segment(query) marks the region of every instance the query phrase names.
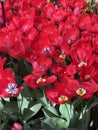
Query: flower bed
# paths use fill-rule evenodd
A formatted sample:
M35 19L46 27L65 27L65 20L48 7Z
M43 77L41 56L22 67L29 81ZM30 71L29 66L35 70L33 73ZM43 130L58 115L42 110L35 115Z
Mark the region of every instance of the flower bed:
M0 130L42 130L98 130L98 126L97 122L98 116L98 49L98 8L97 1L71 0L73 1L67 0L25 0L5 0L7 1L1 0L0 19L0 86Z

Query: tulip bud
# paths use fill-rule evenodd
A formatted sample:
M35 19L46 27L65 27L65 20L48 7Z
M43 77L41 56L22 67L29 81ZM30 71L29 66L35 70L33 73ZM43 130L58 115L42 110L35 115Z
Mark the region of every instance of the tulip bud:
M13 124L13 126L11 130L22 130L22 125L20 123L16 122Z

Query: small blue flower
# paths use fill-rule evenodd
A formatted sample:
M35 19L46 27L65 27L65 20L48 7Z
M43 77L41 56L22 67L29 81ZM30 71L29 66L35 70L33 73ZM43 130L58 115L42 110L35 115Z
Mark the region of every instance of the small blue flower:
M9 83L7 89L6 90L8 93L13 95L16 94L17 90L17 85L13 83Z

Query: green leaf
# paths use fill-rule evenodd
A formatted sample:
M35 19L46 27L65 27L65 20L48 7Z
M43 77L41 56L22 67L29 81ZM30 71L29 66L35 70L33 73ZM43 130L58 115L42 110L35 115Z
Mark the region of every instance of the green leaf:
M91 111L87 110L84 109L82 113L81 111L81 119L79 118L80 116L77 112L73 113L75 114L71 120L70 123L68 130L88 130L88 126L90 117L90 112Z
M59 110L61 114L61 117L65 118L69 123L70 120L73 116L73 106L70 106L72 105L65 103L67 104L64 104L60 105Z
M33 100L34 96L34 93L32 89L27 86L25 82L23 82L22 86L24 86L24 89L25 90L21 91L22 98L23 97Z
M27 121L35 115L37 114L40 109L41 109L42 105L43 104L40 103L36 104L29 109L24 109L23 115L25 116L23 117L25 121Z
M35 125L40 126L41 126L41 122L42 118L37 118L33 120L29 120L28 123L30 125L32 125L32 129Z
M92 115L92 119L94 122L95 127L98 128L98 106L96 106L96 107L92 109L92 112L91 110L93 117Z
M3 105L0 99L0 110L2 110L4 106Z
M74 109L78 108L82 101L82 99L83 98L79 97L73 101L73 103Z
M39 89L35 89L34 92L35 96L37 100L40 100L41 97L43 97L43 95L42 91L38 88Z
M18 112L18 106L16 101L11 101L13 102L6 103L8 104L4 107L3 112L10 114L12 114Z
M19 87L22 83L22 76L20 75L15 75L15 81L18 83Z
M0 124L0 130L3 130L5 126L5 123L1 123L3 124Z
M24 96L23 98L21 94L19 94L17 98L18 98L18 106L21 111L21 114L23 114L24 109L27 108L28 108L29 102Z
M90 110L84 110L83 113L82 120L81 118L81 123L82 125L80 126L83 126L83 129L88 130L88 126L90 118ZM85 125L84 126L84 124L85 124Z
M4 123L0 124L0 130L6 130L7 128L8 123L8 119L6 119Z
M28 121L28 123L31 127L32 125L32 130L43 130L42 127L42 121L41 123L42 118L38 118Z
M29 109L32 110L35 114L39 111L42 106L42 105L43 104L40 103L36 104Z
M66 130L64 127L64 129L59 127L58 124L55 128L51 128L48 124L42 123L42 127L43 129L41 130Z
M19 111L18 106L16 101L12 101L12 102L7 103L5 107L3 109L1 114L3 119L6 120L6 118L9 118L15 121L18 119L19 114L18 113Z
M76 127L78 128L69 128L66 130L83 130L83 129Z
M55 130L48 125L48 124L43 123L42 126L44 130Z
M32 130L32 129L26 122L23 127L24 130Z
M75 129L79 127L81 124L80 120L79 119L79 113L78 112L74 110L74 112L73 116L70 121L69 127L72 127L70 129L72 128L76 128ZM77 125L76 126L76 124L77 124ZM69 130L69 129L68 129L68 130Z
M56 128L57 124L60 128L68 128L69 124L68 122L63 119L54 117L50 118L51 117L47 118L43 121L43 122L47 124L52 128Z
M48 105L48 103L46 97L45 96L40 98L40 102L44 105Z
M46 106L48 107L43 108L43 112L47 114L45 115L48 115L50 117L58 117L59 115L59 114L56 109L56 108L50 106Z
M26 122L31 118L33 117L34 113L34 112L28 109L24 109L23 114L22 120L26 121Z
M9 102L10 102L10 98L4 98L3 97L4 101Z

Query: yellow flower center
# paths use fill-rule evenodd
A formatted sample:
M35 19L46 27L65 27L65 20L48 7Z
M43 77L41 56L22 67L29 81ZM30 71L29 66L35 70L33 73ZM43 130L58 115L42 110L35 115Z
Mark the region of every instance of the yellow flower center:
M78 64L78 67L87 66L87 63L82 61L82 62Z
M68 97L63 95L59 97L58 100L60 102L64 101L64 102L68 100Z
M86 94L86 90L84 88L80 88L76 90L76 94L80 96L82 96Z
M92 13L94 11L88 7L87 7L83 9L82 14L85 15L89 13Z
M44 79L41 77L35 82L38 84L42 82L46 82L46 79Z
M91 1L89 0L84 0L88 3Z
M92 77L89 75L85 75L85 79L90 79Z
M90 0L84 0L88 3L90 3L92 1ZM98 2L98 0L95 0L95 3Z
M51 0L47 0L48 4L50 1Z
M65 59L66 57L65 53L63 51L59 56L59 58Z

